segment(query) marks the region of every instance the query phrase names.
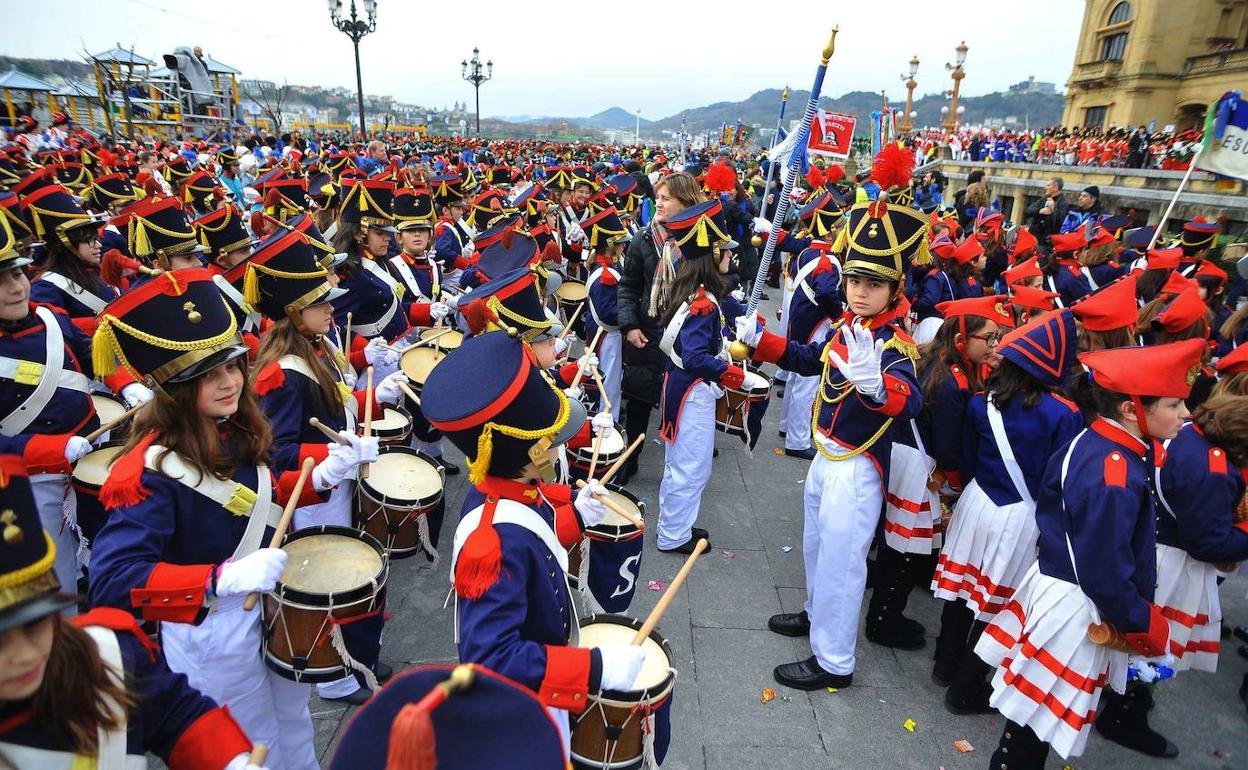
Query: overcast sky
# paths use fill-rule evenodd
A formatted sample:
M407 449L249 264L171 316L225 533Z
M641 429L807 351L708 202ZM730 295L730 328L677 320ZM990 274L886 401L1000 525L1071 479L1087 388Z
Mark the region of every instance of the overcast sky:
M378 30L361 41L364 91L437 108L461 99L472 107L473 87L460 78L460 64L476 46L495 63L494 78L481 87L483 116L546 115L582 117L616 105L652 120L713 102L740 100L763 88L809 88L829 29L839 23L840 32L823 93L886 89L891 99L905 98L900 76L913 54L920 58L916 95L939 92L952 85L944 67L961 39L969 45L963 94L974 95L1001 90L1032 75L1063 87L1070 73L1084 1L1050 0L1037 4L996 6L977 2L799 0L726 2L547 0L535 2L378 0ZM97 53L118 43L151 59L180 45L201 45L207 54L253 77L294 84L355 87L351 41L331 26L326 0L0 0L5 23L0 31L0 53L45 58L80 58L83 47ZM783 16L764 22L761 14L778 12Z

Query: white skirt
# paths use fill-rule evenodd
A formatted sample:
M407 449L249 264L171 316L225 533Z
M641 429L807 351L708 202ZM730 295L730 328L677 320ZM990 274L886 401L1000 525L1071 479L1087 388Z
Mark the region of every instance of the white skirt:
M1026 572L1036 562L1038 533L1034 515L1034 504L1025 501L998 507L973 479L956 504L942 546L931 588L938 598L953 601L961 598L976 614L976 620L991 621L1011 598Z
M1034 564L1025 576L1014 597L987 627L974 651L986 662L997 667L992 682L990 705L1010 720L1029 727L1064 758L1081 755L1096 714L1102 690L1107 684L1120 692L1125 690L1127 655L1089 641L1087 627L1096 620L1091 602L1076 584L1043 575Z
M892 444L887 493L885 497L884 532L886 543L898 552L930 555L933 550L933 525L940 515L939 497L928 489L927 483L935 464L933 460L917 449L900 442Z
M1192 669L1211 672L1215 672L1220 648L1221 614L1218 591L1216 567L1212 564L1198 561L1179 548L1157 543L1157 584L1155 602L1168 621L1170 637L1170 651L1176 660L1171 666L1176 671Z

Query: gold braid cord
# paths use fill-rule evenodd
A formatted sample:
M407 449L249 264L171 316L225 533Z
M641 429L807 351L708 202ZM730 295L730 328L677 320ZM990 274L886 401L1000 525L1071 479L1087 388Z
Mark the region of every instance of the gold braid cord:
M118 329L136 339L157 348L184 353L221 347L237 336L237 323L233 312L227 314L229 318L228 327L220 334L196 341L175 341L145 332L122 321L114 316L102 314L93 341L93 363L96 376L106 376L115 372L118 362L140 382L144 379L128 362L116 336Z
M556 435L567 423L570 416L570 405L567 396L557 388L547 383L559 400L559 410L552 425L546 428L534 429L522 429L490 421L485 424L478 439L476 456L469 461L469 481L474 484L480 482L488 472L493 449L492 438L495 431L509 437L521 440L538 440L544 437Z

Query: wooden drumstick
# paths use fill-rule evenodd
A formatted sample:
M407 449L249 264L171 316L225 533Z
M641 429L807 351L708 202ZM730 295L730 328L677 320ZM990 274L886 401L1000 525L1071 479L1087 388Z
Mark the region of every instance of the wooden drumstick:
M293 489L293 491L284 508L269 545L270 548L278 548L281 544L302 495L303 489L313 469L314 461L311 457L305 459L300 470L300 474ZM246 611L254 609L260 597L260 593L251 593L246 598L243 606Z
M596 471L601 444L605 432L600 432L596 433L592 448L591 463L587 474L588 478L593 478Z
M433 342L439 350L440 346L436 345L436 341L443 336L455 331L452 327L448 327L434 335L432 335L428 338L422 339L416 344L419 346L425 346Z
M680 570L671 582L634 637L630 644L637 646L643 644L657 625L698 558L709 546L709 541L703 537L698 542Z
M596 346L603 332L603 328L599 327L598 331L595 334L592 341L586 349L585 354L591 353ZM572 388L578 387L585 373L584 367L578 367L578 370L570 386Z
M645 434L643 433L638 435L625 451L612 465L600 480L603 485L607 485L622 466L627 459L645 440Z
M313 427L319 430L328 438L333 442L342 445L349 445L350 442L344 438L336 431L322 423L317 417L309 417L309 424Z
M1088 639L1095 644L1107 647L1114 650L1126 652L1133 652L1134 648L1127 642L1125 638L1115 627L1108 623L1090 623L1087 630Z
M396 383L406 396L410 399L417 405L421 405L421 399L407 384L401 380L397 380Z
M373 403L375 397L374 392L374 368L370 365L366 371L366 401L364 406L365 412L365 416L363 428L363 437L367 438L372 435ZM368 479L370 464L362 464L358 470L358 479Z
M577 306L577 307L564 326L564 328L557 337L561 339L565 338L571 331L574 323L585 306L587 302Z
M146 402L131 407L121 415L108 422L103 424L97 429L88 434L85 438L90 442L93 442L105 433L119 426L131 418L137 410L141 408Z
M600 501L607 507L638 528L644 530L645 526L645 522L633 515L607 495L599 494L595 494L594 498ZM587 486L587 482L582 479L577 479L577 488L583 488Z
M267 759L268 747L266 743L256 743L253 747L248 759L248 764L258 766L262 766Z
M353 312L348 312L347 315L346 326L344 334L344 345L343 350L344 354L349 359L351 343L351 331L353 316Z
M613 411L612 405L606 393L606 390L600 373L595 367L592 376L597 386L599 392L599 396L603 405L602 412L609 414Z

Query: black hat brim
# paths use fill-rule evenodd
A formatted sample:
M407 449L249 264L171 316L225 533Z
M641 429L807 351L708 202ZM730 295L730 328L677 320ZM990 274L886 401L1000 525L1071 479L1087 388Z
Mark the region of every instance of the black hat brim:
M220 350L193 364L181 372L168 379L169 383L185 382L200 376L241 356L245 356L250 351L245 344L234 344Z
M588 418L587 410L583 403L575 399L569 399L569 417L562 430L557 433L553 440L554 445L564 444L577 435Z
M77 604L78 598L72 594L57 592L49 592L40 595L28 601L6 609L0 613L0 635L10 629L27 624Z

